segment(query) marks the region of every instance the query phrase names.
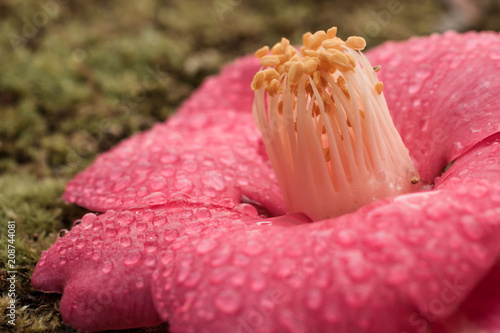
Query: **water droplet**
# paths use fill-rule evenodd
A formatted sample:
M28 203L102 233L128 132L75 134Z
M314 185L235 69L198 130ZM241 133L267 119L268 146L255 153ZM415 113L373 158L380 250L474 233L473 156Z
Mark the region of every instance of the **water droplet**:
M58 234L58 237L64 237L68 231L67 229L61 229Z
M170 164L176 162L178 160L178 156L177 156L173 154L165 154L160 157L160 161L165 164Z
M488 193L488 189L486 186L480 185L476 185L470 189L470 195L474 198L482 198Z
M135 285L138 289L140 289L144 287L145 285L144 279L142 277L138 277L136 280Z
M145 232L148 227L148 224L144 222L140 222L138 223L137 223L136 227L137 231L141 233Z
M205 238L207 239L203 239L198 245L197 248L197 252L200 254L205 254L210 252L216 248L218 244L216 240L209 238Z
M120 213L117 218L118 222L120 222L126 225L128 225L135 221L135 217L133 213L129 211L124 211Z
M307 307L311 310L318 310L321 306L323 302L323 295L322 297L323 292L320 289L316 288L312 288L307 292L306 297L305 303Z
M187 193L191 191L193 187L193 185L190 180L184 178L182 179L177 180L174 186L178 191L186 192Z
M355 231L346 229L338 232L337 237L337 243L343 246L349 246L353 245L356 241L356 235Z
M264 249L264 247L261 243L256 240L249 240L246 245L243 251L246 254L251 256L255 256L260 254Z
M86 239L82 238L79 238L76 242L76 248L81 249L85 246L87 242Z
M158 248L158 245L156 241L148 241L144 243L144 245L146 252L151 253L156 252Z
M233 315L240 309L242 300L241 299L241 295L236 291L232 289L226 289L218 293L214 301L215 307L224 313L229 315Z
M490 59L496 61L500 60L500 51L493 51L489 53L489 55Z
M344 296L347 304L354 308L359 308L365 304L367 300L369 295L369 291L365 289L360 289L358 290L351 290L345 291L345 292Z
M101 270L104 274L110 273L113 268L113 263L111 261L107 260L103 263Z
M82 225L86 228L90 228L95 220L97 220L97 216L96 215L92 213L88 213L82 217Z
M264 226L272 226L272 221L260 221L256 223L257 225Z
M230 245L226 245L221 247L213 253L213 257L211 263L212 266L215 267L219 266L227 262L231 256L232 255L232 251L231 247L228 246Z
M64 266L67 262L67 260L65 256L61 256L59 259L59 266Z
M101 251L97 250L95 250L92 255L92 259L95 261L98 261L101 257L102 256Z
M208 171L203 175L201 181L202 179L203 184L214 189L219 192L224 190L226 187L224 179L220 173L216 171Z
M184 282L184 285L191 288L195 286L200 282L202 278L202 274L200 272L196 271L194 271L188 276Z
M145 259L145 265L149 267L152 267L156 265L157 261L156 257L153 255L147 255Z
M196 161L192 160L187 160L189 161L185 161L182 166L182 170L183 170L189 173L193 173L197 171L198 167Z
M190 223L186 225L185 233L188 235L196 235L202 232L205 228L205 227L203 224L199 223Z
M73 227L77 227L76 226L81 224L82 222L82 220L80 219L78 220L77 220L73 223Z
M166 229L164 232L164 238L167 242L171 242L175 240L179 235L178 231L175 229Z
M115 237L116 236L118 232L116 228L110 227L111 228L106 228L106 235L111 238Z
M148 205L159 205L164 203L168 201L168 197L165 193L161 192L155 192L148 195L143 198L143 202Z
M159 226L164 225L167 221L167 217L164 215L158 215L154 218L153 223L154 226Z
M386 179L386 175L385 171L380 169L381 170L377 170L374 175L374 179L378 182L384 182Z
M478 241L482 239L484 235L484 230L482 225L478 222L474 216L470 215L466 215L461 218L461 227L464 234L468 238L473 241Z
M128 254L124 257L124 261L123 261L125 265L133 265L137 263L142 259L142 255L136 250L133 250L133 251L126 253Z
M255 207L249 204L243 203L238 205L233 209L236 211L244 215L254 217L258 216L258 213Z

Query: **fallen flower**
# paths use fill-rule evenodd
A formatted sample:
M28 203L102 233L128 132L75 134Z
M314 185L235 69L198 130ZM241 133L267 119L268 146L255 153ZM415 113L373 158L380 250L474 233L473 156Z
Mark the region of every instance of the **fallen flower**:
M500 211L500 136L500 92L499 35L495 33L448 34L385 44L367 54L372 63L383 67L379 74L392 118L424 181L431 184L447 164L456 159L452 167L437 180L432 190L379 200L350 214L312 223L303 214L286 215L279 187L251 113L253 95L248 87L260 64L248 56L227 67L219 76L208 80L169 121L128 140L97 159L96 163L68 184L65 199L106 214L88 214L42 255L31 281L36 289L63 293L60 311L66 324L87 331L147 326L169 321L173 332L217 332L340 331L391 332L427 330L455 312L494 264L500 250Z

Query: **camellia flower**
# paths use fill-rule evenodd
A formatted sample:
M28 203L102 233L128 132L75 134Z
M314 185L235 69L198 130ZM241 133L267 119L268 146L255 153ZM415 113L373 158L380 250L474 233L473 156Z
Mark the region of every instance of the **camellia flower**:
M496 33L450 33L386 44L368 52L368 60L356 50L365 46L358 37L340 41L331 30L305 36L301 56L283 40L269 52L264 47L253 57L245 57L226 67L219 76L208 79L171 119L118 145L69 183L63 198L104 214L87 214L50 248L39 260L31 281L36 289L62 293L61 312L65 324L86 331L152 326L168 321L173 332L451 332L462 329L498 330L500 310L499 269L495 266L500 249L500 36ZM453 165L441 175L441 170L454 160Z

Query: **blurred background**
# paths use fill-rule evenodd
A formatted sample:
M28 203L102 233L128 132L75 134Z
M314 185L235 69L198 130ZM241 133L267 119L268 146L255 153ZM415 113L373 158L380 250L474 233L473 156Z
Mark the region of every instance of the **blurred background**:
M338 26L340 37L358 35L367 39L369 49L387 40L403 40L416 35L426 35L447 30L500 30L500 0L390 0L324 1L298 0L288 3L282 0L169 0L114 1L98 0L40 0L36 1L0 0L0 222L5 229L8 219L17 222L18 318L17 330L29 332L48 331L72 331L62 324L58 311L60 296L38 293L31 288L29 279L42 250L47 248L55 239L59 230L70 226L87 211L74 205L66 205L59 199L68 180L91 163L97 154L110 148L124 138L166 119L208 75L216 74L223 64L253 51L265 44L272 45L283 36L298 44L303 33ZM1 262L6 263L6 229L0 232ZM9 331L5 316L0 316L0 332ZM3 314L9 299L2 293L0 309ZM0 286L3 293L7 284L3 265Z

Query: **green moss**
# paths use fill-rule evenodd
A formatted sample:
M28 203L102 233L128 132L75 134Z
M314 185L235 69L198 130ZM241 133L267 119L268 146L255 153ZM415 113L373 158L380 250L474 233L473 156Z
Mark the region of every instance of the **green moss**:
M292 4L284 1L251 1L228 0L192 1L174 0L167 2L152 0L130 2L96 1L70 1L49 10L44 24L34 25L34 15L43 15L46 1L27 1L7 0L0 4L0 226L5 229L8 220L16 221L17 229L16 238L18 273L18 322L14 331L36 332L72 330L63 326L58 310L60 295L35 292L29 282L35 264L42 253L53 243L60 229L68 228L87 211L74 205L66 205L59 199L67 181L93 161L96 155L110 148L124 138L167 118L208 75L216 73L223 63L287 36L295 43L299 43L303 32L339 26L341 35L366 34L372 47L388 39L405 39L416 34L427 34L433 31L445 9L431 0L415 2L401 0L402 9L385 23L380 23L373 14L388 9L388 0L346 2L342 1L296 1ZM500 9L492 5L487 14L474 28L499 30L500 26L497 16ZM157 86L147 89L142 82L156 70ZM0 331L13 331L2 316L0 322ZM0 311L5 311L8 299L3 293L0 299ZM0 239L0 248L6 249L7 239L2 228ZM2 266L0 285L4 291L6 274ZM370 32L367 22L379 25L376 33ZM2 250L0 256L2 264L6 259L6 252ZM166 329L161 327L150 331Z

